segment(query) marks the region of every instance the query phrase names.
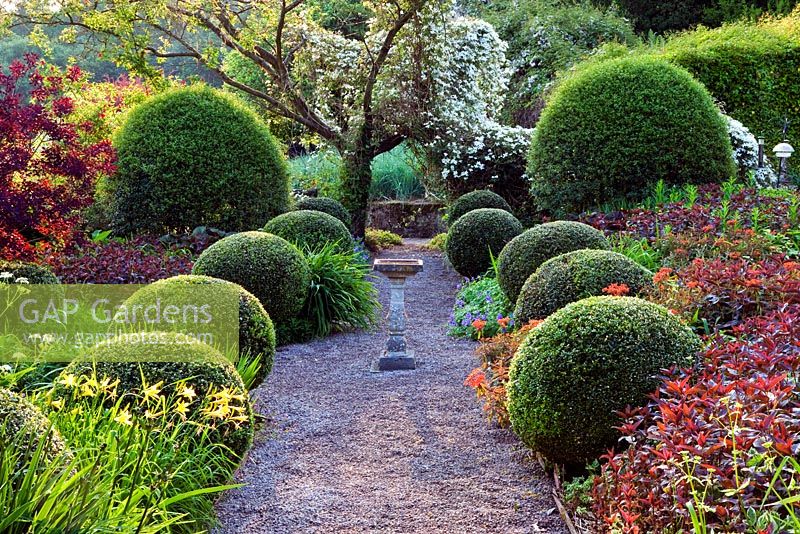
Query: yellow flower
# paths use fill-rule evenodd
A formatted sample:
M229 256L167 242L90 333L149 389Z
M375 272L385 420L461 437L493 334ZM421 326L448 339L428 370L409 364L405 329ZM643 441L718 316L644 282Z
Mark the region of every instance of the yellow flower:
M158 383L151 386L147 387L143 390L143 393L145 400L154 399L160 394L162 385L163 385L163 381L158 382Z
M82 413L83 410L81 406L79 405L74 408L69 412L71 416L76 416Z
M76 387L78 382L76 377L72 374L67 374L58 379L58 383L59 383L67 387Z
M179 414L185 421L186 415L188 412L188 405L184 401L180 400L175 403L174 409L175 413Z
M121 425L132 426L133 423L131 414L127 409L123 409L114 419L114 421Z
M192 401L197 395L194 389L190 386L184 385L178 395L190 401Z
M57 410L59 410L64 407L64 403L63 399L59 398L60 399L51 400L50 402L50 406L51 406Z
M206 409L204 412L207 417L214 419L224 419L230 412L226 406L221 405L212 410Z
M145 418L150 419L154 419L159 418L160 414L153 412L149 409L147 409L144 414Z

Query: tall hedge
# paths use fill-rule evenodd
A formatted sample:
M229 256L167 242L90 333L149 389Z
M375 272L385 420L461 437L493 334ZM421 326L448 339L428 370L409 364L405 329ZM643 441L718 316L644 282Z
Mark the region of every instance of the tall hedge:
M666 46L654 52L671 62L685 68L700 81L723 106L727 114L742 122L756 135L765 135L771 146L780 140L782 120L785 116L791 120L789 138L796 143L800 138L800 19L800 8L783 19L766 19L760 22L742 22L715 29L700 28L694 31L681 34L667 41Z
M638 200L645 196L651 185L659 180L672 184L721 182L735 174L726 123L706 89L686 71L661 59L646 57L627 57L592 64L564 80L554 91L534 133L529 156L528 174L532 181L532 191L540 207L555 213L579 212L616 199Z
M289 208L289 186L285 160L268 128L257 116L234 97L200 85L171 90L150 98L132 110L113 140L118 152L118 172L109 181L112 198L112 218L115 229L120 232L185 230L201 225L218 227L232 231L253 229Z

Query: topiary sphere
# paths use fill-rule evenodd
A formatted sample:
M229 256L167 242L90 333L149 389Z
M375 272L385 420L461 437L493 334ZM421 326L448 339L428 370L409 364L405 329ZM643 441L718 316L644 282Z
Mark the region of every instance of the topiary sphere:
M125 306L141 305L145 306L161 299L164 304L171 304L180 307L184 304L195 303L192 299L192 286L216 284L224 292L221 296L230 294L239 301L239 333L238 344L240 357L248 356L251 358L260 357L261 366L251 386L253 388L258 387L272 370L276 346L275 328L270 317L258 299L251 293L238 284L213 277L197 275L180 275L154 282L137 291L125 302Z
M42 454L46 462L51 461L61 455L69 454L66 450L62 437L46 416L34 405L21 395L7 389L0 388L0 445L6 446L12 444L15 448L23 447L21 461L28 461L43 441ZM24 466L18 465L16 470L22 470Z
M543 262L564 253L582 249L600 249L607 250L611 248L609 243L601 231L582 223L569 221L556 221L539 225L527 230L515 238L504 247L498 258L498 284L511 302L516 302L522 287L531 274L535 272Z
M207 344L182 338L179 334L168 332L142 332L143 339L139 342L132 341L126 334L95 345L83 356L71 362L64 370L61 376L95 376L99 381L107 377L112 382L119 380L117 391L119 395L141 396L144 381L148 387L161 383L160 394L169 399L185 385L191 387L196 396L189 405L188 419L201 420L201 409L206 406L210 399L207 395L224 390L239 397L231 401L231 405L236 407L245 418L238 422L221 420L211 435L212 440L225 445L241 458L251 445L254 432L253 411L242 380L232 363L218 351ZM63 398L67 403L79 402L81 395L70 394L63 380L59 380L53 395ZM132 407L140 406L141 402L131 400Z
M268 128L256 115L233 96L204 86L198 85L167 91L151 98L132 109L113 139L118 155L118 171L108 182L112 197L112 217L115 230L121 232L186 230L202 225L233 231L250 229L289 209L289 185L285 160Z
M257 297L273 321L280 322L295 316L299 313L304 303L310 283L310 271L306 261L300 251L285 239L265 232L251 231L236 234L226 237L212 245L203 252L194 264L192 274L205 275L237 283Z
M351 222L351 216L345 207L339 202L331 198L323 197L307 197L303 196L295 202L295 210L312 210L326 213L338 219L348 228L350 228Z
M491 266L492 262L491 258L496 257L507 243L522 232L523 226L512 214L504 210L488 208L483 208L470 211L462 216L451 226L447 236L446 254L453 268L460 274L466 277L472 277L484 274Z
M12 283L21 278L26 280L30 284L60 284L59 280L51 270L45 266L29 263L0 260L0 273L10 273L12 276L6 279L0 277L0 283Z
M700 338L663 307L638 298L602 296L583 299L558 310L532 331L515 354L510 367L508 394L508 408L513 430L525 444L555 462L570 464L583 464L596 458L616 443L619 433L613 428L621 423L617 412L628 406L642 405L658 384L660 371L671 366L691 365L701 347Z
M268 222L264 227L263 231L279 236L296 245L303 250L315 251L320 249L329 243L335 243L339 250L352 250L353 242L350 232L341 221L329 214L312 210L299 210L289 212L278 216Z
M616 199L641 200L653 184L662 179L667 184L702 183L719 183L734 175L736 171L725 121L707 90L686 71L659 59L644 57L629 57L594 64L569 77L555 89L537 124L529 154L528 174L532 181L532 192L539 207L552 212L579 212Z
M592 296L602 296L605 288L612 284L625 284L628 288L628 295L634 296L652 284L653 273L622 254L606 250L579 250L557 256L546 261L526 281L516 302L514 317L516 322L523 324L535 319L543 319L568 304Z
M499 209L512 213L512 209L506 200L499 195L489 190L475 190L459 197L453 202L448 211L448 220L451 225L457 221L460 217L469 212L476 209L487 208Z

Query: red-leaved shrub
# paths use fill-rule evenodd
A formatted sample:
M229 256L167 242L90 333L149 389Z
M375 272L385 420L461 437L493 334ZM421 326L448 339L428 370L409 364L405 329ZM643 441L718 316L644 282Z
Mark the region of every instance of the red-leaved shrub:
M677 270L663 269L656 274L652 300L679 312L688 322L706 321L710 327L726 329L741 323L744 319L759 316L788 304L800 304L800 263L788 260L782 255L772 256L758 261L738 255L734 257L707 259L696 258L685 267Z
M0 69L0 259L30 259L38 252L43 253L67 244L75 234L79 211L92 202L94 182L99 175L114 172L115 151L108 141L90 144L82 143L76 126L67 120L74 108L72 100L64 95L67 87L80 81L83 75L78 67L69 67L64 75L53 68L48 68L33 55L27 55L23 61L15 61L6 69Z
M765 317L752 319L733 329L734 338L716 337L706 351L702 363L695 369L670 371L647 407L627 410L621 432L630 446L622 452L605 455L601 473L595 480L593 495L594 512L604 530L629 533L693 531L691 509L710 532L779 532L774 525L753 525L757 521L771 514L774 519L787 516L787 505L799 513L800 502L784 504L779 501L791 494L799 501L800 464L782 462L785 458L800 455L800 306L794 305L776 311Z

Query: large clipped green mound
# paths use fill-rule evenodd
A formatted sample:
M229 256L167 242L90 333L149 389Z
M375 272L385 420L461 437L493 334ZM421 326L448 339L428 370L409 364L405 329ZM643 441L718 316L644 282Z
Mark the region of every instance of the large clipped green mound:
M63 454L67 454L63 440L58 432L52 425L48 418L34 405L21 395L7 389L0 388L0 448L12 444L16 447L26 447L30 449L23 451L23 458L29 458L41 444L44 459L50 461ZM24 466L16 466L19 470Z
M331 215L319 211L307 210L298 210L289 212L278 216L268 222L264 227L263 231L279 236L296 245L303 250L317 251L329 243L335 243L338 249L343 251L352 249L353 243L349 230L340 220Z
M663 307L637 298L603 296L584 299L560 309L535 328L519 348L511 363L508 393L508 408L513 430L529 446L555 462L581 465L596 458L616 442L619 433L613 428L621 423L617 412L628 406L642 405L657 385L659 372L674 365L690 365L701 347L700 338Z
M523 228L521 223L510 213L500 209L483 208L470 211L462 216L452 224L448 233L446 251L448 259L455 270L460 274L466 277L472 277L484 274L491 267L492 257L496 257L507 243L522 232Z
M184 230L204 225L231 231L252 229L289 208L289 184L285 161L275 140L264 123L233 96L201 85L167 91L153 97L132 109L113 140L118 153L118 172L109 179L114 227L119 232Z
M276 346L275 329L270 317L258 299L251 293L238 284L217 278L198 275L181 275L157 281L137 291L124 303L129 307L137 305L145 306L156 302L160 299L163 305L174 305L181 308L186 304L198 304L192 298L194 285L214 285L219 287L221 299L229 295L239 301L239 334L238 341L240 357L259 358L261 366L251 387L259 386L272 370Z
M610 249L610 245L602 232L586 224L569 221L556 221L535 226L515 238L504 247L498 258L498 284L511 302L515 302L526 280L546 261L558 255L582 249Z
M351 225L351 216L345 207L339 202L334 199L325 197L307 197L303 196L295 202L295 210L312 210L326 213L337 218L349 229Z
M10 273L12 277L0 279L0 283L13 283L19 279L24 279L30 284L60 284L58 279L49 268L36 264L12 261L0 260L0 273Z
M613 200L640 200L654 183L661 180L668 184L722 182L736 173L726 123L707 90L686 71L663 60L649 57L630 57L596 63L565 79L552 94L534 133L529 154L528 174L532 181L532 192L539 207L555 213L576 213Z
M273 321L280 323L297 315L304 303L310 283L310 273L307 263L299 250L285 239L265 232L251 231L228 236L217 242L204 251L196 261L192 271L193 274L204 275L230 281L240 285L257 297Z
M450 206L448 212L448 220L451 225L457 221L462 216L472 210L484 208L490 208L503 210L512 213L512 209L506 200L498 194L488 190L477 190L465 194L457 198Z
M162 395L169 398L188 386L194 391L197 397L191 401L187 417L199 421L203 410L215 394L224 390L239 398L231 400L231 405L242 411L243 421L220 421L212 435L212 439L227 446L240 458L251 445L254 432L253 412L244 383L231 362L211 346L179 337L180 334L164 332L148 332L140 335L147 337L137 343L123 335L92 347L86 355L71 362L62 372L62 376L95 376L99 381L107 377L112 382L119 380L117 388L118 394L143 395L143 381L148 387L162 383L159 389ZM64 398L68 402L75 402L80 396L69 395L62 384L55 389L55 394Z
M624 285L628 288L627 295L635 296L652 283L653 273L622 254L606 250L577 250L547 260L526 281L516 302L514 316L516 323L523 324L535 319L543 319L570 303L592 296L603 296L603 290L613 284Z

